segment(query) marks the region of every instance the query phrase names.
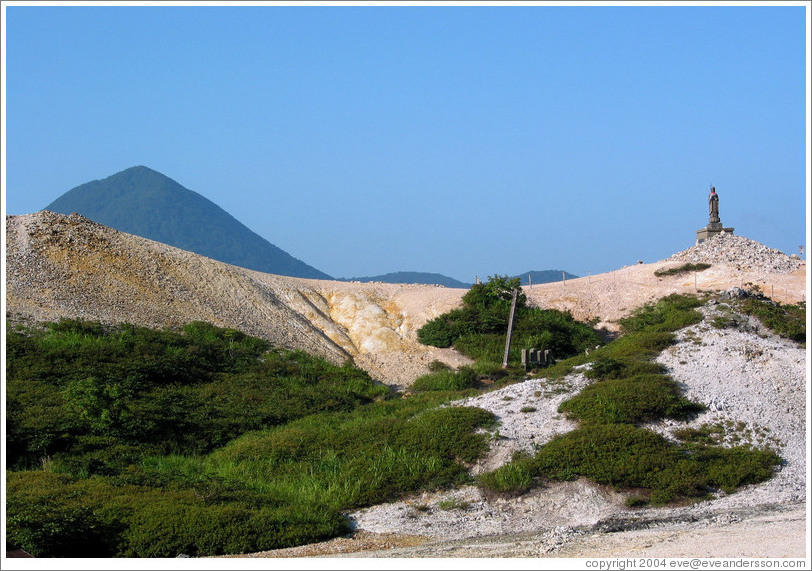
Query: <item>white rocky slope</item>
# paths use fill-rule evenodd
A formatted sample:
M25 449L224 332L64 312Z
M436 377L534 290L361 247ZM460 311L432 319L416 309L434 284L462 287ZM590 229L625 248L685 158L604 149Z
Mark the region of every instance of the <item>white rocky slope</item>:
M771 248L745 237L727 233L722 233L707 240L669 257L664 261L717 264L724 264L734 267L738 270L753 270L764 273L790 273L797 269L803 263L797 255L789 256L778 250Z

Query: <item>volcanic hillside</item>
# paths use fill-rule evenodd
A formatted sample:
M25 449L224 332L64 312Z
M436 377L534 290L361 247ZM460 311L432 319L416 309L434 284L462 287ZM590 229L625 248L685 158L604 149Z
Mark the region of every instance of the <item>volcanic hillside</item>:
M244 269L97 224L81 216L42 211L34 214L6 217L7 259L6 292L7 312L10 320L51 320L67 317L159 327L178 326L197 319L262 337L279 346L303 349L338 363L351 359L375 378L395 386L407 386L436 359L457 367L468 360L454 351L426 347L417 342L416 331L429 320L457 306L466 290L427 285L375 283L354 283L286 277ZM570 310L577 319L595 321L609 331L616 329L614 321L644 303L675 292L716 291L753 284L780 301L796 302L805 299L805 263L743 237L723 235L657 263L631 265L610 273L523 288L530 302L543 307ZM713 264L707 270L658 277L654 271L680 267L688 258Z

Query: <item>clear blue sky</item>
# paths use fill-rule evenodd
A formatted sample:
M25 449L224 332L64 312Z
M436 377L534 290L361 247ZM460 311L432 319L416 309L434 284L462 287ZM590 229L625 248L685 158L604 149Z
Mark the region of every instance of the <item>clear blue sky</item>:
M244 6L39 6L4 4L6 29L4 187L7 214L35 213L72 187L139 165L149 166L213 201L258 234L312 266L339 278L406 270L436 272L469 282L476 276L561 268L581 276L608 271L639 261L654 262L694 245L695 231L708 222L707 195L711 183L718 189L722 222L740 234L792 255L807 241L807 2L789 6L685 5L674 6Z

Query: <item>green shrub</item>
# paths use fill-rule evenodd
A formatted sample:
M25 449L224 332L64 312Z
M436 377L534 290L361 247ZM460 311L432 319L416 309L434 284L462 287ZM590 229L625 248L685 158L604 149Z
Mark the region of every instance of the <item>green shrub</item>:
M608 424L604 425L587 425L557 437L546 444L537 452L534 463L540 475L553 480L570 480L580 477L587 477L599 483L622 487L651 487L650 475L662 470L676 459L676 449L660 436L650 431L627 424Z
M597 353L590 367L585 373L588 378L600 380L615 379L633 377L638 375L657 374L663 374L667 371L664 366L654 362L637 359L623 358L618 359L608 356L610 348L614 347L613 343Z
M509 361L518 362L521 349L538 348L549 349L558 360L601 344L602 340L590 326L575 321L568 312L527 307L526 298L521 290L519 278L509 279L503 276L492 276L487 283L474 285L462 298L463 305L428 322L418 332L418 340L423 344L441 347L451 347L476 360L484 360L495 363L503 360L505 341L513 292L518 291L514 324L514 329Z
M654 276L661 277L675 275L691 272L702 271L712 266L706 263L687 263L677 267L665 269L659 269L654 272Z
M253 509L239 505L185 506L157 504L146 506L135 515L124 537L127 547L121 554L126 557L175 557L180 554L200 556L247 553L311 543L346 534L349 530L348 521L338 513L321 506L301 507L295 510L264 507Z
M756 317L767 327L779 335L802 344L806 342L806 306L804 302L797 304L779 304L770 301L754 298L748 298L737 305L742 311Z
M107 517L99 510L88 496L73 485L75 481L68 476L41 471L19 473L7 473L6 483L7 535L7 546L22 548L35 557L109 557L116 554L121 530L123 526L120 520Z
M530 490L535 484L534 475L536 471L532 466L529 458L525 455L518 455L513 458L511 462L492 471L479 474L476 479L477 485L486 490L508 496L520 495Z
M559 405L559 412L565 412L570 417L584 422L609 424L614 423L634 424L652 421L662 418L674 418L683 419L702 410L702 406L691 402L681 396L681 392L677 384L667 376L649 374L632 377L599 381L587 386L577 395Z
M625 335L613 341L595 352L593 359L603 357L622 362L644 362L655 357L662 351L673 344L675 338L673 332L663 331L642 331Z
M731 493L741 486L761 482L772 476L775 466L779 464L781 460L777 454L770 450L761 450L745 446L727 448L712 446L704 446L697 449L697 461L708 464L708 478L711 485L719 488L727 493Z
M460 337L479 331L479 313L471 308L462 308L453 310L428 322L417 331L418 340L423 344L443 348L450 347Z
M65 320L43 329L14 332L7 369L9 414L8 465L14 469L35 466L45 457L59 458L62 466L73 473L108 474L113 466L122 467L121 462L102 461L103 451L86 449L80 442L89 442L88 437L108 438L108 447L144 449L145 453L205 453L248 431L275 425L321 411L346 411L389 395L389 388L373 382L366 372L351 366L339 367L299 351L269 350L266 343L230 329L222 329L203 323L188 324L183 331L157 331L125 325L104 327L98 324Z
M652 304L648 304L633 311L629 317L619 320L625 333L643 332L668 332L677 330L702 321L702 315L694 309L701 306L703 302L697 298L685 295L671 294Z

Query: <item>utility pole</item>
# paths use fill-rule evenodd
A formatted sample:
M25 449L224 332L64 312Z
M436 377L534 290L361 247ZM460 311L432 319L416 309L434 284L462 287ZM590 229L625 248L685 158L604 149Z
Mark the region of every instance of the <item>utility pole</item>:
M508 361L512 332L515 310L516 303L517 299L518 289L513 292L511 307L509 317L509 321L504 355L502 367L504 369L506 369L508 365Z

